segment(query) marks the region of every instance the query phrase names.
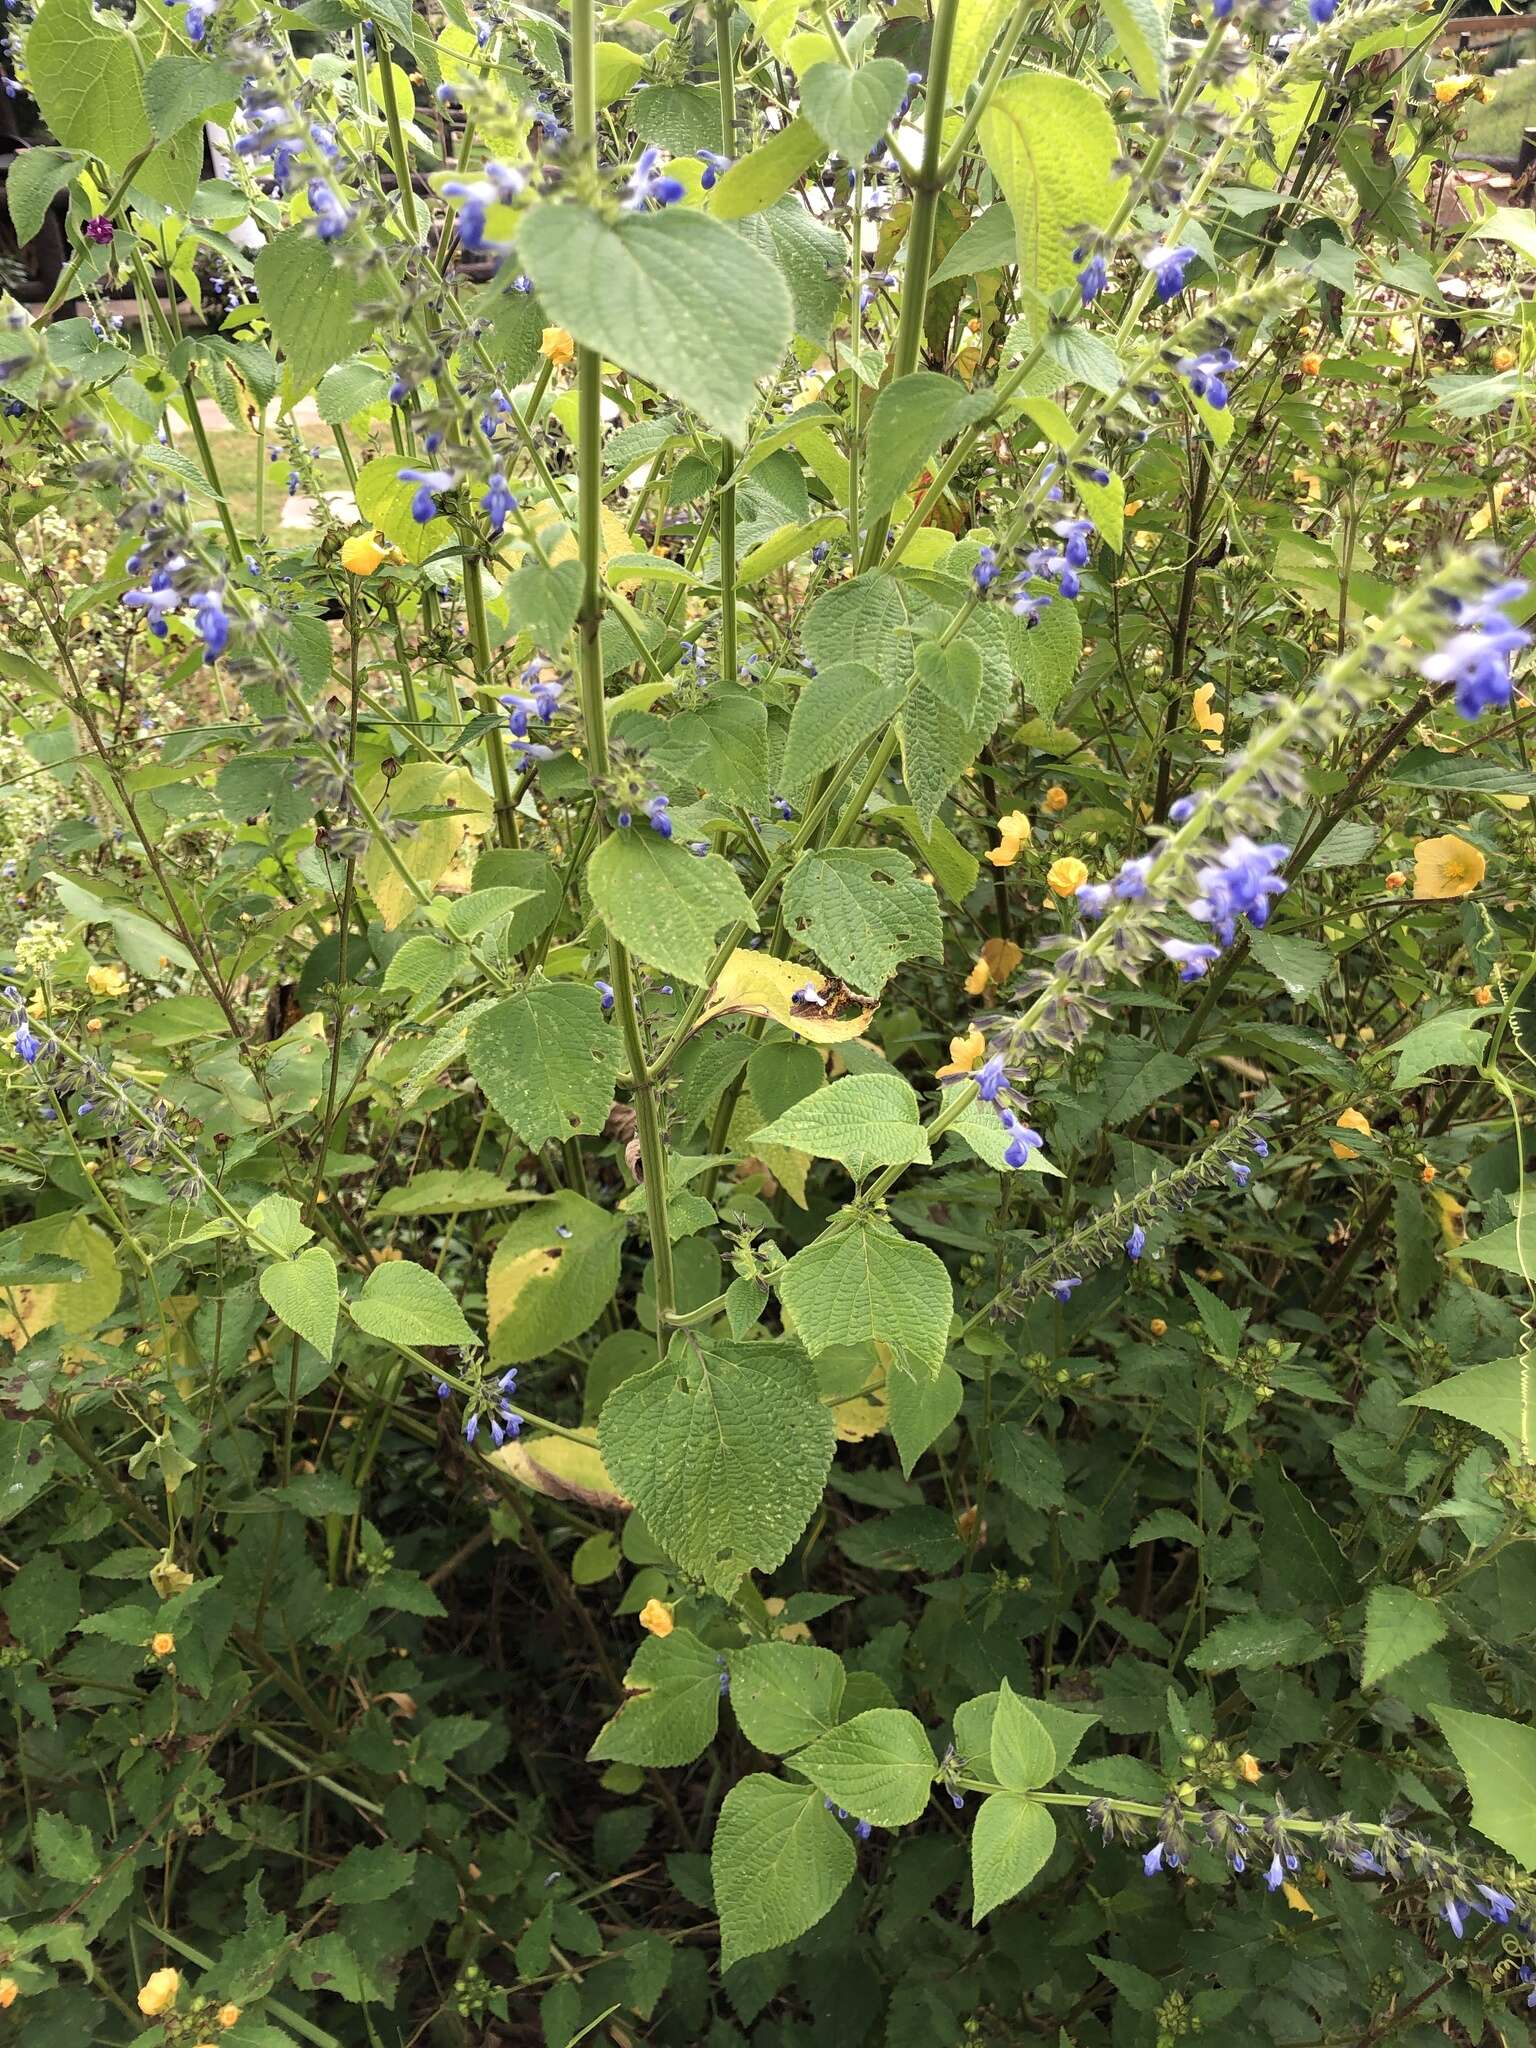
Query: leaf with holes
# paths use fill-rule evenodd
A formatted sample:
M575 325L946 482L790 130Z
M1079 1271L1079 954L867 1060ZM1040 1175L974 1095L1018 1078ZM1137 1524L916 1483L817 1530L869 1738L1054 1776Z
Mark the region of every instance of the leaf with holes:
M785 927L835 975L858 991L876 996L903 962L917 957L940 958L943 936L934 886L919 879L907 856L890 849L839 848L823 853L807 853L794 867L782 893Z
M568 1189L531 1204L499 1241L486 1279L490 1359L497 1366L525 1362L555 1349L588 1329L612 1298L618 1283L624 1220Z
M616 1080L625 1060L619 1026L604 1017L597 992L586 985L536 980L473 1019L466 1036L466 1055L470 1070L510 1129L530 1148L601 1130L613 1104Z

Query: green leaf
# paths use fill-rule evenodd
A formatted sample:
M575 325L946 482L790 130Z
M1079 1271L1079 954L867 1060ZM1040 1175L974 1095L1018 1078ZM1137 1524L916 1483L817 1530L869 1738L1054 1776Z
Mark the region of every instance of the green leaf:
M1431 1709L1448 1739L1473 1800L1472 1825L1515 1859L1524 1871L1536 1870L1536 1729L1488 1715L1459 1711L1444 1705Z
M666 1638L650 1638L640 1646L624 1677L625 1701L599 1732L588 1753L591 1759L658 1767L675 1767L695 1760L715 1737L718 1728L723 1664L720 1655L685 1630L676 1629Z
M394 1259L376 1267L369 1276L359 1297L348 1305L353 1321L364 1331L383 1340L419 1348L438 1346L472 1347L478 1340L446 1284L428 1269L408 1261Z
M45 1810L37 1813L33 1827L33 1844L38 1863L48 1876L76 1886L89 1883L101 1869L101 1858L89 1829L62 1814Z
M18 1424L9 1423L0 1435L0 1526L8 1522L30 1505L51 1478L57 1463L57 1448L48 1425L39 1421L25 1421Z
M1212 1352L1216 1357L1229 1362L1237 1358L1242 1339L1245 1319L1187 1273L1181 1276L1199 1315L1202 1327Z
M63 146L90 152L117 174L152 141L141 79L142 67L139 49L117 13L98 14L87 0L44 0L26 37L27 82L51 137Z
M1451 1259L1489 1265L1501 1271L1525 1277L1536 1272L1536 1210L1531 1215L1517 1218L1452 1249L1448 1254Z
M847 1227L830 1231L795 1255L779 1274L779 1295L812 1357L834 1345L885 1341L920 1377L933 1378L944 1361L953 1309L952 1283L943 1261L929 1248L909 1240L883 1218L844 1211L854 1219Z
M353 357L331 367L320 380L315 399L316 410L324 423L333 427L343 425L370 407L386 403L390 379L375 365L362 357Z
M364 348L374 337L373 323L356 315L356 273L323 242L298 225L279 233L257 254L253 271L262 309L285 361L285 398L290 405L313 389L327 368ZM386 465L391 475L401 466L398 458L381 458L359 474L359 487L368 473ZM357 500L365 516L382 523L364 504L361 490ZM392 533L388 536L404 549L406 540Z
M1282 984L1290 995L1297 997L1309 995L1321 986L1333 969L1333 955L1327 947L1305 939L1277 934L1267 929L1254 932L1250 944L1254 958Z
M711 1851L711 1874L721 1930L720 1968L727 1970L744 1958L789 1943L822 1919L841 1895L857 1867L852 1838L827 1809L820 1791L755 1773L734 1786L723 1800Z
M1012 266L1016 258L1016 233L1011 210L1004 201L996 201L976 218L952 246L930 276L930 287L961 277L968 277Z
M963 1384L955 1370L945 1362L932 1378L901 1371L888 1375L886 1389L889 1429L898 1449L903 1476L908 1478L921 1456L958 1415L964 1396Z
M1398 1089L1408 1087L1436 1069L1444 1066L1475 1067L1481 1063L1486 1044L1478 1035L1478 1027L1488 1019L1488 1012L1470 1008L1446 1012L1410 1030L1394 1047L1398 1057L1394 1080Z
M281 1504L311 1518L320 1519L332 1514L352 1514L361 1506L361 1494L339 1473L325 1468L311 1472L298 1474L285 1485L274 1490L272 1497Z
M1058 1768L1051 1735L1028 1703L1013 1693L1005 1677L1001 1682L991 1730L991 1756L993 1772L1006 1790L1018 1792L1032 1791L1048 1783Z
M777 268L747 241L711 216L680 206L653 213L630 213L612 225L584 206L558 201L541 205L524 218L518 230L518 258L533 277L552 320L590 347L682 402L734 442L744 442L760 379L776 372L793 336L791 296Z
M1168 63L1168 33L1163 11L1157 0L1102 0L1103 10L1113 30L1117 42L1144 93L1151 99L1161 99L1166 88Z
M85 157L66 150L37 147L17 152L6 173L6 198L18 245L23 247L39 233L54 197L69 185L76 168L86 161Z
M400 481L401 457L379 456L361 466L353 490L360 513L394 545L398 547L408 562L419 564L444 549L457 547L453 525L440 514L423 523L415 522L410 509L417 485Z
M1272 1461L1260 1461L1249 1479L1263 1533L1263 1556L1274 1599L1286 1607L1315 1603L1328 1608L1344 1606L1357 1596L1357 1582L1335 1533L1299 1487Z
M870 1073L846 1077L806 1097L751 1134L751 1144L770 1143L841 1163L856 1181L865 1177L874 1167L930 1162L929 1144L920 1123L918 1099L909 1084L898 1074Z
M1233 1616L1219 1624L1188 1657L1189 1664L1198 1671L1263 1670L1311 1662L1328 1651L1328 1644L1312 1625L1302 1617L1279 1618L1260 1615Z
M934 886L920 880L907 857L891 849L838 848L825 853L805 853L793 868L783 890L782 907L786 929L832 973L863 994L876 996L903 962L916 957L941 958L943 936Z
M950 67L947 80L947 98L950 104L960 105L971 84L976 80L1009 10L1013 0L967 0L955 10Z
M886 1827L903 1826L920 1818L925 1811L937 1766L931 1743L919 1720L906 1710L875 1707L828 1731L795 1755L794 1764L827 1797L853 1817Z
M1434 1603L1406 1587L1382 1585L1373 1589L1367 1602L1361 1684L1368 1686L1379 1685L1388 1675L1444 1638L1448 1625Z
M232 106L240 98L244 84L241 73L206 55L186 56L171 54L157 58L148 68L143 78L143 92L151 131L158 142L176 136L191 123L200 121L214 109Z
M1405 1399L1403 1405L1427 1408L1459 1419L1498 1439L1514 1457L1527 1464L1536 1462L1536 1361L1518 1356L1466 1368L1431 1388ZM1495 1231L1485 1243L1502 1234Z
M639 1512L656 1543L682 1569L722 1595L729 1595L747 1570L771 1571L782 1563L819 1502L835 1444L834 1420L820 1399L814 1372L798 1348L782 1344L701 1342L688 1335L655 1368L622 1381L603 1405L598 1442L608 1471Z
M768 1642L752 1644L729 1655L730 1701L744 1737L759 1749L776 1755L799 1749L835 1726L846 1680L843 1664L832 1651L804 1644Z
M575 623L581 592L581 569L578 561L570 560L548 566L533 559L516 571L503 588L510 622L516 633L529 635L535 648L554 658L558 656Z
M587 1330L612 1299L618 1283L624 1221L569 1189L531 1203L499 1241L487 1277L487 1307L490 1359L497 1366L525 1362L557 1348Z
M887 681L859 662L841 662L823 670L801 688L794 702L780 773L783 788L794 792L805 788L829 768L846 765L870 737L884 730L898 713L910 692L911 678Z
M530 1150L577 1135L600 1132L614 1102L616 1078L625 1061L619 1028L604 1018L597 992L584 984L552 983L539 978L474 1019L465 1038L469 1068L498 1112Z
M1007 1161L1006 1154L1012 1139L991 1107L977 1099L972 1101L949 1126L948 1135L965 1146L986 1164L996 1171L1011 1173L1017 1171L1060 1177L1062 1170L1046 1158L1044 1151L1037 1147L1028 1150L1023 1167L1015 1168Z
M800 80L801 106L825 143L845 159L857 163L893 122L907 90L906 66L891 58L877 58L854 70L834 61L813 65Z
M925 830L913 808L905 805L887 805L878 814L880 821L895 824L915 847L923 864L930 869L936 882L951 902L962 904L974 886L980 871L980 863L942 820L934 820L930 829Z
M743 556L738 567L738 585L747 587L774 573L808 552L819 542L845 533L845 522L839 514L821 516L806 522L791 522L779 528Z
M1477 755L1444 755L1430 748L1409 749L1390 770L1387 778L1391 783L1419 789L1447 790L1470 794L1527 795L1536 794L1536 775L1503 757L1492 757L1481 749Z
M709 197L709 212L720 221L733 221L764 212L782 200L803 173L827 152L812 123L799 114L776 133L733 164L716 185Z
M514 1192L500 1176L482 1168L431 1169L417 1174L406 1185L386 1190L372 1205L372 1215L394 1217L463 1213L511 1205L525 1198Z
M359 1844L348 1851L333 1870L316 1875L303 1889L301 1905L328 1898L338 1905L360 1905L377 1903L397 1895L411 1883L417 1862L416 1854L387 1844L375 1845Z
M677 757L715 804L736 804L752 813L765 809L769 800L766 706L746 692L723 685L701 709L677 714L664 729L667 758Z
M1004 1792L984 1798L973 1825L971 1847L973 1924L978 1924L985 1915L1017 1895L1044 1867L1056 1844L1056 1825L1049 1810L1021 1795Z
M796 335L825 348L847 294L842 275L845 248L838 233L810 213L795 197L787 197L741 221L739 231L778 266L790 288Z
M698 858L674 840L666 840L644 825L613 831L590 859L587 878L594 905L616 939L650 967L699 985L706 980L723 929L737 923L755 931L758 922L734 869L717 853Z
M331 1360L339 1305L339 1292L336 1267L330 1251L314 1245L288 1261L268 1264L257 1277L260 1293L284 1324L306 1341L327 1361Z
M981 119L977 133L989 166L1012 210L1016 228L1020 281L1025 290L1044 295L1075 283L1078 267L1073 254L1086 228L1108 226L1123 188L1113 169L1119 150L1115 128L1101 94L1083 83L1056 72L1023 71L1006 78Z

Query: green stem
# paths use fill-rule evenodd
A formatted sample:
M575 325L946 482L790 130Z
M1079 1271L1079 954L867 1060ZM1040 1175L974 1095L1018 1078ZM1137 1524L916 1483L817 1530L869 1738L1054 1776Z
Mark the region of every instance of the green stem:
M466 547L463 556L463 585L477 684L482 691L493 690L492 666L493 660L484 597L480 559ZM505 848L517 849L519 842L514 796L503 725L500 719L485 735L485 744L495 799L495 817L498 843Z
M375 32L378 42L378 56L381 91L390 141L390 148L403 215L410 240L415 243L420 237L420 227L401 117L387 32L376 19Z

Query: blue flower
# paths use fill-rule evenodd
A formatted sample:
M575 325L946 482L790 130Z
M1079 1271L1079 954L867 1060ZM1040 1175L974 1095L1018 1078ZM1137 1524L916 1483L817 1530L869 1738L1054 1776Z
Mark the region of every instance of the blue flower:
M1250 1183L1253 1169L1244 1163L1235 1161L1228 1164L1233 1180L1240 1187L1245 1187Z
M652 829L665 839L671 839L673 832L673 822L668 814L670 802L669 796L658 794L650 799L646 805L646 814Z
M1143 1872L1148 1877L1154 1877L1163 1870L1166 1854L1164 1844L1159 1840L1143 1856Z
M219 593L212 589L193 595L190 603L196 627L205 647L205 664L213 664L227 648L230 635L230 622Z
M1265 1876L1265 1882L1271 1892L1278 1890L1285 1880L1286 1872L1285 1864L1278 1849L1274 1854Z
M1169 807L1168 816L1169 822L1176 826L1181 826L1189 821L1194 814L1197 807L1197 800L1190 795L1176 800Z
M1151 865L1151 857L1137 857L1124 862L1112 885L1114 896L1121 901L1142 901L1148 896L1148 878Z
M150 631L155 637L163 639L167 637L166 613L178 608L180 600L175 590L170 587L170 568L163 568L153 575L148 586L130 589L123 595L122 602L126 607L144 610Z
M1146 1243L1146 1231L1140 1224L1134 1224L1124 1246L1127 1257L1133 1262L1141 1259Z
M1259 1137L1252 1140L1252 1149L1257 1157L1261 1160L1268 1159L1270 1152L1270 1147L1265 1139Z
M1337 10L1339 0L1309 0L1308 12L1314 26L1321 28L1331 22Z
M1002 1054L995 1054L977 1071L976 1084L980 1100L994 1104L1007 1084L1004 1061Z
M1084 517L1059 521L1053 524L1053 531L1064 540L1063 557L1069 568L1078 569L1086 566L1091 558L1086 537L1094 532L1093 522Z
M1016 1170L1024 1167L1032 1150L1043 1149L1044 1142L1039 1133L1021 1123L1011 1112L1004 1110L1001 1115L1004 1128L1010 1135L1010 1142L1004 1151L1004 1164Z
M1352 1867L1361 1872L1384 1877L1386 1873L1383 1866L1371 1851L1362 1848L1351 1853L1350 1860Z
M517 500L510 490L500 469L491 471L487 489L481 499L481 506L487 515L493 534L500 535L503 530L508 514L517 508Z
M1239 834L1215 858L1199 867L1194 878L1198 894L1189 906L1191 914L1200 921L1214 926L1224 946L1234 941L1238 919L1245 916L1256 929L1267 924L1272 899L1286 892L1288 884L1277 871L1289 856L1290 848L1281 842L1260 846Z
M1507 1925L1518 1909L1514 1900L1502 1891L1478 1882L1477 1888L1486 1902L1480 1909L1492 1920L1501 1925Z
M600 995L602 1013L607 1014L613 1010L615 999L613 987L606 980L596 979L594 985Z
M1214 945L1193 943L1176 939L1164 939L1159 942L1161 951L1180 968L1180 980L1187 983L1202 978L1210 966L1220 955L1220 949Z
M1458 1940L1464 1935L1465 1915L1469 1908L1466 1902L1448 1895L1441 1905L1441 1914Z
M783 822L790 822L794 816L793 807L787 799L781 796L776 795L771 797L771 804L776 814Z
M814 566L818 566L825 561L830 550L830 544L825 541L818 541L811 550L811 560Z
M1077 277L1084 308L1092 305L1097 297L1107 288L1108 280L1107 262L1102 252L1096 252L1088 257ZM1085 251L1080 248L1074 254L1074 261L1083 261Z
M1171 247L1162 245L1142 255L1142 265L1155 279L1157 297L1160 303L1166 303L1183 289L1186 271L1199 252L1187 245Z
M730 169L734 160L727 156L705 149L700 149L696 153L705 162L705 169L701 178L701 185L704 190L712 190L719 178Z
M1177 366L1178 372L1187 382L1195 398L1202 399L1216 410L1224 410L1230 400L1226 376L1238 366L1238 359L1229 348L1222 347L1204 352L1198 356L1181 358Z
M344 234L352 219L350 211L344 207L326 180L318 178L311 180L307 188L307 196L313 215L316 234L324 242L331 242Z
M979 593L986 594L1001 573L996 550L989 545L983 545L971 572L974 585Z
M32 1030L28 1022L23 1022L15 1029L14 1044L16 1055L27 1065L34 1065L43 1049L43 1043Z
M429 522L437 514L436 494L452 489L457 481L455 473L446 469L424 470L413 468L403 468L397 472L397 481L417 484L418 488L412 497L410 509L413 518L419 525Z
M1459 715L1470 722L1489 710L1506 710L1514 697L1510 658L1532 643L1532 633L1511 623L1502 607L1525 595L1529 586L1519 579L1495 587L1477 603L1459 605L1453 618L1458 630L1420 664L1420 672L1431 682L1455 684L1455 705Z
M679 179L656 171L661 152L656 146L650 146L644 150L626 189L625 205L631 210L640 210L651 204L663 207L683 200L687 189Z
M1060 1305L1069 1305L1073 1292L1082 1284L1082 1278L1078 1275L1060 1277L1049 1283L1049 1291Z

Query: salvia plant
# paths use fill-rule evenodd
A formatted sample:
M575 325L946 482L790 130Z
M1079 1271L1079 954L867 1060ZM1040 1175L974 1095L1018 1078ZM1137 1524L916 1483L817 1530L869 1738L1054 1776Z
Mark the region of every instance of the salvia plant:
M1 2036L37 2048L466 2048L479 2043L734 2048L1161 2048L1195 2034L1234 2048L1484 2048L1531 2039L1536 1992L1536 1413L1522 1118L1532 1088L1531 421L1536 255L1528 182L1474 155L1472 119L1497 88L1445 6L1402 0L418 0L10 0L4 77L27 144L10 158L0 334L0 1200Z

